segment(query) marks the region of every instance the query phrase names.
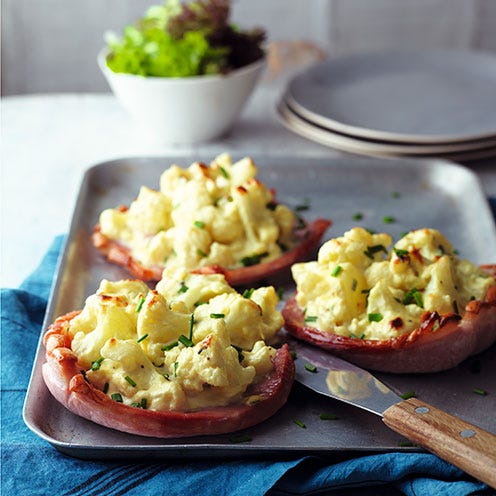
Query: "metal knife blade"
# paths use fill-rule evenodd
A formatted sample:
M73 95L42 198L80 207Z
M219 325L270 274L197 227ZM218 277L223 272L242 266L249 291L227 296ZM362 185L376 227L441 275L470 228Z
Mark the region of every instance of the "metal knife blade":
M387 386L374 377L371 373L316 347L289 337L285 340L292 351L296 353L295 366L295 379L317 393L340 400L381 416L386 409L402 401L401 397L395 393Z
M285 340L296 355L294 360L296 372L294 379L316 392L345 402L381 416L385 424L393 430L449 462L492 487L496 488L496 435L447 413L416 398L403 399L370 373L319 348L287 336Z

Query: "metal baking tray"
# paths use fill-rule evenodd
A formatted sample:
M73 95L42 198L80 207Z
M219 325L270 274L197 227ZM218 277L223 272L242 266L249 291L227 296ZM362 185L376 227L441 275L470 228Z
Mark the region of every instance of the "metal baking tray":
M496 233L495 224L477 178L469 169L441 160L383 159L353 157L335 158L308 158L254 155L260 179L276 189L278 200L294 207L302 204L309 207L303 214L308 220L322 215L334 221L324 239L338 236L355 225L391 233L396 240L404 231L424 227L438 228L451 240L461 256L477 263L496 262ZM237 457L317 454L337 457L348 453L414 450L419 448L402 446L403 439L384 425L379 417L328 398L320 397L296 383L287 404L270 419L242 432L252 438L249 442L235 443L231 434L177 439L150 438L127 434L103 427L74 415L57 403L48 391L41 376L44 353L40 338L23 412L27 427L64 453L81 458L178 457ZM86 297L94 292L102 278L117 279L129 277L123 270L106 262L91 245L90 234L102 209L131 203L142 184L157 188L160 174L174 162L185 167L195 160L208 161L214 157L185 156L169 157L127 158L94 165L85 173L75 207L72 223L61 257L44 323L44 329L59 315L82 307ZM400 394L412 389L419 398L490 431L496 431L496 345L477 357L470 358L450 371L424 375L376 375ZM295 289L287 274L264 282L284 288L286 296ZM320 420L319 413L333 413L338 420ZM482 396L473 393L474 388L486 389L490 394ZM361 221L354 220L356 212L364 215ZM387 216L394 217L394 222L384 223ZM302 428L295 421L302 421L306 427Z

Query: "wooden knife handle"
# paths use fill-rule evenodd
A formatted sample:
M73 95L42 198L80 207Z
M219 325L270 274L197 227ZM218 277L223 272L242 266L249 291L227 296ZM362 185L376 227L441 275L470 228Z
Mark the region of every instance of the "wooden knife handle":
M388 427L404 436L413 442L425 448L476 478L496 489L496 435L482 429L423 402L415 398L411 398L390 407L383 413L383 420Z

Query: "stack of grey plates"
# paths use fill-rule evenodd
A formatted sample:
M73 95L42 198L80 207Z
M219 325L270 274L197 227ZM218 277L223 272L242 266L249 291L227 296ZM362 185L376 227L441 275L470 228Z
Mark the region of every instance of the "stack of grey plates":
M304 137L341 151L376 156L442 157L460 161L476 160L496 156L496 54L464 51L432 51L359 54L344 58L330 59L312 66L295 76L289 83L276 108L283 126Z

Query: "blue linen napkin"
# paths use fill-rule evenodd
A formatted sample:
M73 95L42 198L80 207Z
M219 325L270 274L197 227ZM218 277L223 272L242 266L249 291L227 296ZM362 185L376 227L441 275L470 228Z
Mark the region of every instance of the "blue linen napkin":
M162 495L189 495L199 491L204 495L262 496L319 495L354 495L375 494L388 495L405 494L413 496L428 495L463 496L477 494L496 494L487 487L448 463L429 453L391 453L362 456L337 463L318 457L305 457L289 460L208 460L176 461L172 460L143 462L131 460L117 462L80 460L64 455L29 430L22 420L22 409L30 373L53 277L63 240L62 236L56 238L36 271L22 283L19 289L2 289L1 296L2 323L1 342L1 454L2 464L1 493L7 495L71 495L75 496Z

